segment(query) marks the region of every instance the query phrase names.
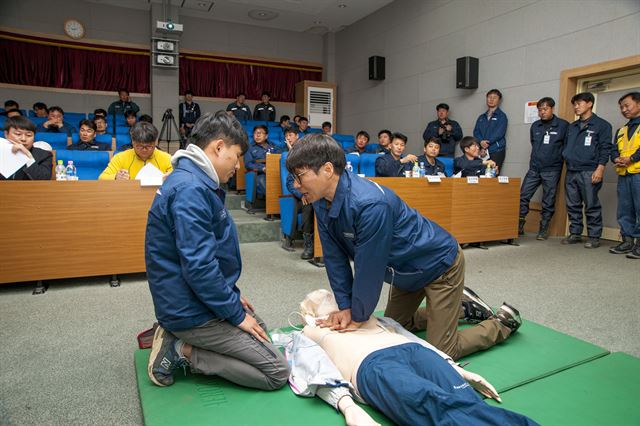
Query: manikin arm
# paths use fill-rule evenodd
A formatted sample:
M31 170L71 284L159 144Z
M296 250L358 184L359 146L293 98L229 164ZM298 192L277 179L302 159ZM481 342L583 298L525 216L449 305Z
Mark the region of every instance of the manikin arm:
M477 391L483 395L488 398L494 399L501 403L502 401L498 393L494 387L485 379L481 376L475 373L470 372L454 364L453 366L460 375Z

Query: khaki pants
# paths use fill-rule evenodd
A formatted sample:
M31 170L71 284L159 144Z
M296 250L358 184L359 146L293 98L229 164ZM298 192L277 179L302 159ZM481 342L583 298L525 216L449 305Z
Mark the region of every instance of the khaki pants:
M505 326L496 319L486 320L474 326L461 330L457 329L458 321L461 311L461 301L464 285L465 262L462 250L458 247L458 254L452 266L442 275L432 282L427 284L424 289L411 292L392 287L385 315L399 322L402 326L411 331L426 330L426 340L430 343L456 360L469 354L489 348L507 339L511 332L509 328ZM418 309L422 301L426 297L427 309Z

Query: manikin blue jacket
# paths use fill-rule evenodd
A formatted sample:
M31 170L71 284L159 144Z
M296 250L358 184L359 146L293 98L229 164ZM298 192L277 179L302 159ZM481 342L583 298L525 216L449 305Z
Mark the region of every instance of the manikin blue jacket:
M452 235L408 206L391 190L346 171L341 175L332 204L323 199L313 203L318 225L328 277L340 310L351 308L352 321L365 322L373 312L378 301L383 281L406 291L415 291L425 287L451 267L458 252L458 244ZM350 259L355 261L355 275L351 271Z
M508 120L506 115L500 108L496 108L491 118L488 120L486 112L482 114L478 117L473 131L473 135L479 142L486 139L489 143L488 152L491 153L502 151L506 149L506 133L508 124Z
M148 215L145 246L146 271L157 318L161 326L170 331L179 331L194 328L216 318L228 320L234 326L244 321L245 313L240 302L240 291L236 285L241 273L241 261L236 227L224 206L224 193L210 177L188 158L181 158L156 195Z

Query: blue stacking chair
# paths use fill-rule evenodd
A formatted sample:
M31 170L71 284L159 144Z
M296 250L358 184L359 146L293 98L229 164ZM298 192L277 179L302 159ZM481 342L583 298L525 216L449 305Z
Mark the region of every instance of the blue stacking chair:
M245 200L247 204L247 212L253 214L253 204L255 203L257 196L257 173L254 171L247 171L245 174Z
M108 151L76 151L62 150L60 151L56 151L56 160L62 160L65 166L70 159L74 164L77 170L79 180L97 180L99 176L107 166L111 158L111 153Z
M7 117L5 116L0 116L0 127L4 128L4 125Z
M353 146L355 142L355 139L353 135L338 134L334 134L333 137L338 143L342 145L343 149L346 149Z
M453 176L453 158L447 157L438 157L438 161L439 160L444 164L445 168L445 175L449 177Z
M115 116L116 122L116 126L121 125L126 125L126 120L123 114L120 114ZM106 120L109 126L113 127L113 116L111 115L106 115ZM92 119L94 115L89 113L89 117Z
M116 128L116 135L129 135L130 131L131 128L125 124L126 125L117 125Z
M297 213L295 198L288 189L286 183L289 172L286 167L286 158L288 154L287 152L282 154L280 164L280 174L282 195L279 199L280 211L280 227L283 234L288 237L292 238L302 221L301 213Z
M377 153L378 147L379 149L379 144L369 144L365 147L365 151L368 153Z
M346 161L351 163L351 165L353 169L353 173L357 173L356 174L360 173L359 169L359 165L361 160L359 154L349 153L350 154L346 154Z
M48 120L48 118L46 117L34 117L29 117L29 119L37 126L42 124Z
M309 128L308 131L308 133L322 133L322 129L320 128Z
M375 163L376 159L385 154L380 154L364 153L366 154L361 154L360 159L360 173L365 175L367 177L375 177Z
M68 122L70 124L74 127L78 129L79 127L79 122L87 118L86 113L65 112L64 117L64 121Z
M131 144L131 139L129 134L123 135L125 134L117 134L116 137L116 151L123 151L122 147L125 145Z
M67 133L57 133L41 132L37 132L34 139L36 141L43 141L49 143L54 150L66 150L67 146Z
M278 127L279 128L271 128L269 131L268 139L272 142L277 146L282 149L286 144L282 130Z

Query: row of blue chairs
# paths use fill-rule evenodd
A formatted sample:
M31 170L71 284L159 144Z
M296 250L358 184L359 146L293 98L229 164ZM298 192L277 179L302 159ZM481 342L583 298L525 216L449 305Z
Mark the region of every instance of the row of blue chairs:
M79 180L97 180L100 174L102 173L109 163L112 157L112 153L108 151L82 151L56 150L52 152L54 155L54 168L58 160L62 160L65 167L70 159L76 168ZM55 179L55 175L53 175L51 179Z
M35 141L43 141L48 143L55 150L66 150L67 144L67 135L63 133L35 133ZM131 137L127 134L116 135L116 151L121 150L122 146L125 145L131 144ZM97 135L94 139L98 142L110 144L112 143L112 135L108 134L103 135ZM77 143L79 140L79 134L75 133L71 134L72 143Z

